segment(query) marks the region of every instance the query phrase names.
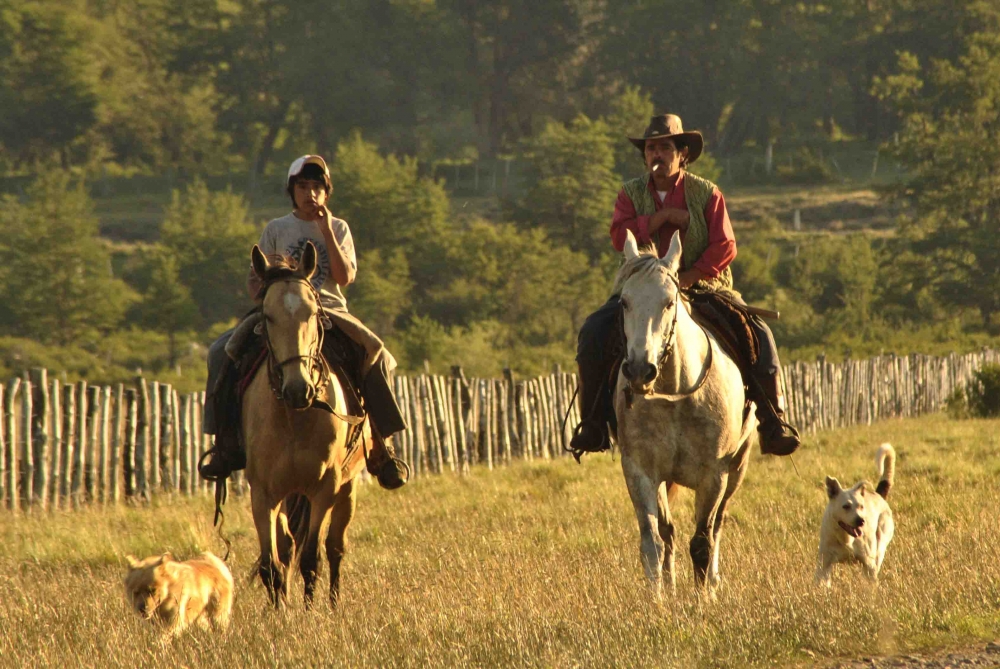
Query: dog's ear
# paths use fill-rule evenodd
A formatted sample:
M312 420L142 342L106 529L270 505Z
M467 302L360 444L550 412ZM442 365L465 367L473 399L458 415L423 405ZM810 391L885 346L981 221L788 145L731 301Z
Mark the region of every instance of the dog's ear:
M832 477L827 476L825 481L828 497L832 499L841 493L842 489L841 485L837 479Z
M854 489L858 493L862 495L869 493L873 491L870 483L866 481L862 481L857 483Z
M130 569L134 569L138 566L139 562L135 557L131 555L127 555L126 560L128 564Z

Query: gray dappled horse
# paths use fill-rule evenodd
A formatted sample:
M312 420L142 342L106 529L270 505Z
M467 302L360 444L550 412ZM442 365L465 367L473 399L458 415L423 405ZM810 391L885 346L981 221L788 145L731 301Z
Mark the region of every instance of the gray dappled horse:
M695 490L695 532L690 543L696 585L712 592L719 582L719 545L724 509L745 475L755 422L752 412L744 423L745 392L740 369L714 338L692 319L687 303L682 301L678 278L682 251L679 236L675 231L668 252L661 261L654 254L641 252L630 232L624 248L625 261L616 282L621 288L626 355L619 374L614 402L618 424L617 439L622 455L622 468L640 528L642 564L655 593L660 596L663 570L675 589L674 550L675 529L671 517L670 504L678 485Z

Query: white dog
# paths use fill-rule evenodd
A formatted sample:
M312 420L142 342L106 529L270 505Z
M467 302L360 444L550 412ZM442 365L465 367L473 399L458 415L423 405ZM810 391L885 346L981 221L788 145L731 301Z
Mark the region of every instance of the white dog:
M885 442L877 449L876 460L880 481L873 492L869 483L863 481L845 491L837 479L827 476L826 485L829 501L822 521L816 577L817 583L829 587L831 583L831 573L834 563L856 561L862 564L868 577L874 581L877 577L884 559L886 548L893 536L894 526L891 510L886 500L893 482L896 454L891 445Z

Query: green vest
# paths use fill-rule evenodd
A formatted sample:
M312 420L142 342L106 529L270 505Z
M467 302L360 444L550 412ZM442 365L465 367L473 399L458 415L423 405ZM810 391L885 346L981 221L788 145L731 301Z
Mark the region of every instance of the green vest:
M715 187L714 183L685 171L683 177L686 203L689 214L689 226L684 235L681 268L685 270L691 267L709 247L708 227L704 212ZM623 190L632 202L637 214L641 216L650 216L656 213L656 204L654 196L647 186L652 176L648 174L623 183ZM700 281L695 286L699 288L724 291L728 292L733 290L732 273L728 265L717 277ZM661 231L657 231L652 238L654 249L658 252L658 237Z

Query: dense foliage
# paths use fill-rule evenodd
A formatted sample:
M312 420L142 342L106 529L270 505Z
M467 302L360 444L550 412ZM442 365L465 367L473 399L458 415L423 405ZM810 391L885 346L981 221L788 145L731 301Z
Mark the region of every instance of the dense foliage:
M576 333L585 316L604 300L617 262L606 236L618 184L643 171L639 155L622 135L639 133L654 110L672 110L706 133L709 149L692 170L729 187L733 162L752 151L754 163L739 183L817 184L846 177L831 152L835 147L879 144L908 175L891 194L903 212L897 234L796 232L762 215L739 221L735 279L748 301L782 310L775 335L791 356L943 351L989 343L1000 327L1000 25L1000 7L975 0L848 0L835 5L781 0L722 0L694 5L673 0L603 3L590 0L400 1L274 2L259 0L110 3L75 0L0 0L0 174L6 195L0 202L0 368L7 373L37 363L96 379L124 378L139 367L196 385L206 345L245 309L246 257L266 217L288 211L280 186L288 160L309 150L328 156L334 181L331 209L352 224L361 269L348 294L352 309L387 339L406 369L463 363L470 374L495 374L506 365L523 374L572 363ZM95 216L93 197L118 204L112 220ZM463 190L458 174L463 167L478 186ZM478 185L492 179L488 199Z

